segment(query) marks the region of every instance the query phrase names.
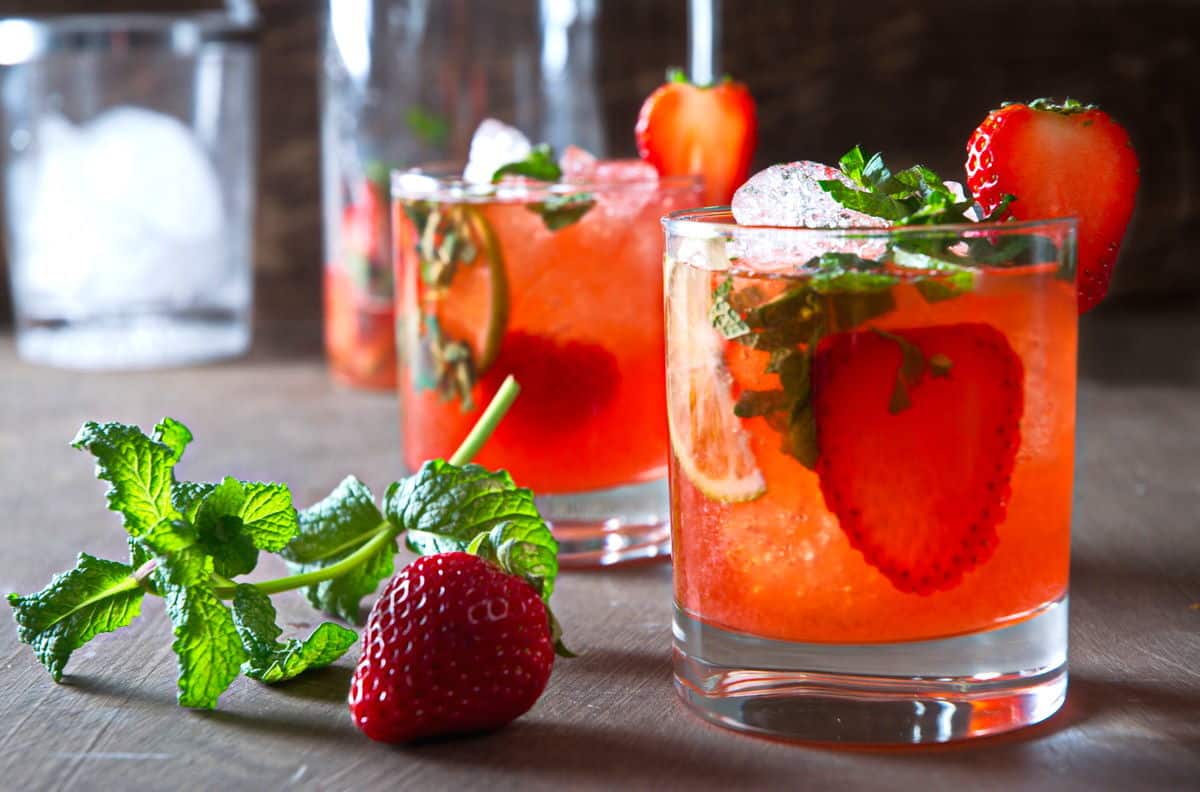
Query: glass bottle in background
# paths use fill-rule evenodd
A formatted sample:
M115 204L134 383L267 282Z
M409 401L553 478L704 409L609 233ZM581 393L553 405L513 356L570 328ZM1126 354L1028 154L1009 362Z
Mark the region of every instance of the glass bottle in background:
M390 170L416 164L466 158L471 135L484 117L497 117L560 149L572 143L603 156L604 131L596 80L596 33L600 0L516 0L500 3L483 0L331 0L324 46L322 88L323 205L325 252L325 339L331 368L336 378L356 386L384 389L396 386L392 263L387 176Z
M0 28L0 94L2 98L7 242L19 355L30 361L83 369L138 368L181 364L241 354L251 338L253 210L256 139L256 17L252 3L230 0L224 9L179 13L112 13L1 20Z

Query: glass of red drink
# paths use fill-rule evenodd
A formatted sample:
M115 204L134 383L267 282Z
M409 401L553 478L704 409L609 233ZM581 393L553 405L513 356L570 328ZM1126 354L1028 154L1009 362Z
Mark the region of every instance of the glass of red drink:
M657 179L644 163L600 162L591 181L548 183L517 179L492 186L465 183L460 168L434 168L396 173L393 177L400 397L404 460L413 469L427 459L448 456L460 443L506 375L515 375L522 394L476 460L480 465L508 470L518 484L535 490L540 511L553 525L565 564L606 564L664 554L669 548L666 489L667 441L664 394L660 216L699 202L700 182L692 177Z
M738 225L726 209L683 211L666 219L667 388L672 450L670 476L675 602L675 680L683 701L711 721L738 729L807 740L900 743L935 742L996 733L1046 719L1065 700L1070 516L1073 480L1077 321L1073 220L871 229L774 228Z

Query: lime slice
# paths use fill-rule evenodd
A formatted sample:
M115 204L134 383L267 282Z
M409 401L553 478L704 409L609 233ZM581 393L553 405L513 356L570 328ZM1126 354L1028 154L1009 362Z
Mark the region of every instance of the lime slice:
M757 466L747 435L734 413L733 383L722 356L722 341L710 324L708 313L711 296L711 277L709 271L668 258L667 335L668 341L667 382L669 431L673 452L685 475L708 498L723 502L743 502L758 498L766 492L765 481ZM722 240L712 240L713 245L723 244Z

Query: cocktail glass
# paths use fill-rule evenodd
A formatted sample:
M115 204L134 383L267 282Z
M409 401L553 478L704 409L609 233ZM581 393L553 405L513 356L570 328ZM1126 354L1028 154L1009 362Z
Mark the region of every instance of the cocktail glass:
M1043 720L1062 706L1066 689L1068 563L1074 444L1077 312L1074 279L1075 221L831 230L737 226L728 210L706 209L676 213L665 219L668 407L672 448L670 477L675 603L674 674L679 696L702 717L734 729L806 740L882 743L938 742L1001 732Z
M564 564L601 565L662 555L670 548L665 480L668 448L664 392L660 216L699 202L700 184L693 178L654 179L640 163L599 165L596 173L610 177L587 183L550 184L508 180L497 187L468 185L459 178L461 167L402 171L393 175L400 395L404 461L410 467L453 452L506 376L519 380L523 393L475 461L489 468L507 470L518 484L535 490L542 515L552 522Z

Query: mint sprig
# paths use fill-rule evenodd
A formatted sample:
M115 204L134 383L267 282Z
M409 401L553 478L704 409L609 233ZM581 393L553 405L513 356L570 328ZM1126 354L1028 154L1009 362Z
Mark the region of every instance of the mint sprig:
M850 187L839 180L820 180L819 185L837 202L855 211L889 220L895 225L941 224L971 222L967 212L975 203L971 200L960 200L939 175L920 164L894 174L887 166L881 154L877 153L867 158L860 146L856 146L839 160L839 169L856 187Z
M549 144L543 143L533 147L524 159L505 164L496 169L492 176L492 184L499 183L505 176L518 176L548 182L557 182L562 176L562 171L555 158L553 149Z
M29 595L9 594L21 641L32 646L39 661L58 682L73 652L97 635L127 626L138 614L146 593L163 596L172 626L178 670L178 702L184 707L211 708L239 674L271 684L335 662L357 640L354 632L331 622L319 625L308 638L283 640L269 594L303 588L314 606L355 622L362 602L393 570L399 535L411 529L410 546L425 551L454 548L477 554L526 580L548 600L557 575L557 545L534 506L531 492L516 487L507 473L492 473L469 463L513 402L519 389L510 376L451 460L427 463L415 476L390 486L385 517L364 484L350 476L318 504L297 514L286 485L225 479L219 482L179 482L173 469L193 436L182 423L166 418L149 437L132 425L87 423L73 442L96 455L98 476L109 482L108 506L121 514L129 538L132 563L125 564L81 554L75 568L54 578L44 590ZM294 575L250 584L230 579L255 568L259 552L279 552L293 567ZM560 629L551 612L549 628L559 646Z

